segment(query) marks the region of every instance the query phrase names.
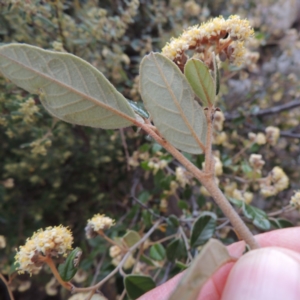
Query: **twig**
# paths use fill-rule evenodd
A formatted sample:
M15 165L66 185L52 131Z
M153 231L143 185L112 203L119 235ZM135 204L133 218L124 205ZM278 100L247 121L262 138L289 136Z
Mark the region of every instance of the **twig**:
M281 131L280 134L281 137L294 138L299 139L300 137L300 133L295 133L287 131Z
M268 115L275 114L279 113L283 111L289 110L296 107L300 106L300 100L296 99L298 100L291 101L285 104L274 106L270 108L260 110L256 112L252 112L247 114L244 115L246 116L253 116L260 117ZM237 118L242 115L239 113L235 113L231 114L225 114L225 117L226 121L229 121Z
M164 238L163 238L159 240L148 243L149 246L156 244L159 244L164 242L168 240L178 236L178 234L176 233L174 234L173 234Z
M179 231L183 240L187 251L188 257L188 258L191 262L193 258L190 252L190 248L188 240L186 235L182 227L183 226L179 226Z
M126 295L126 289L124 289L122 293L118 299L119 300L123 300Z
M205 148L205 166L204 171L208 173L209 172L213 172L214 168L213 167L212 146L211 148L212 142L213 126L214 110L213 112L214 108L215 107L209 106L206 111L207 129L206 141Z
M132 186L131 191L131 195L132 199L138 203L141 206L147 210L150 214L156 218L162 218L164 221L168 220L166 218L157 214L151 209L146 205L139 200L139 199L135 197L135 191L137 186L139 182L139 180L135 179Z
M14 297L9 287L9 285L7 281L4 276L0 273L0 278L3 282L5 285L7 289L8 295L9 293L10 300L14 300Z
M96 285L85 288L74 287L72 288L72 292L86 292L90 291L92 295L93 294L94 294L97 289L101 287L104 283L114 276L123 266L124 264L127 260L130 254L135 250L148 239L148 238L157 228L161 223L163 219L159 219L151 228L138 242L128 249L128 251L124 256L120 263L119 264L114 270L98 283Z
M127 145L124 133L124 129L122 127L120 130L119 128L122 143L124 150L126 159L127 171L130 171L129 159L130 159Z
M274 212L268 213L268 215L267 213L268 217L272 217L280 214L285 213L292 211L296 209L297 208L293 206L289 204L290 205L288 205L285 207L284 207L281 209Z
M170 261L167 265L164 276L163 277L159 283L160 284L162 284L166 282L168 278L171 268L172 264Z
M96 267L94 276L93 277L93 281L92 279L91 285L94 285L96 282L98 276L100 272L101 267L105 259L106 255L104 253L101 258Z

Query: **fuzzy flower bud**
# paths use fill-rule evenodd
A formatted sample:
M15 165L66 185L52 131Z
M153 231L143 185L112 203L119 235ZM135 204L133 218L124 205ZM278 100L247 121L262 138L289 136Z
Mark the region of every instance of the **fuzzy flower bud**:
M256 171L260 173L262 168L265 163L266 162L262 159L262 155L258 154L251 154L250 159L249 157L249 162L251 166Z
M272 126L270 126L265 129L267 142L271 145L273 146L276 145L277 142L279 137L280 137L280 129L276 127Z
M292 197L290 201L290 204L298 208L300 208L300 191L295 191L295 193Z
M289 183L289 179L282 169L276 165L269 174L267 178L265 178L265 181L261 182L260 186L261 190L261 194L266 197L272 196L277 194L288 187Z
M85 226L86 235L87 239L92 238L97 236L97 232L101 230L106 230L108 229L115 224L115 221L109 217L99 214L95 214L92 219L89 219L86 228Z
M245 191L243 191L235 189L233 192L233 198L240 200L246 203L246 204L250 204L252 202L253 198L253 193Z

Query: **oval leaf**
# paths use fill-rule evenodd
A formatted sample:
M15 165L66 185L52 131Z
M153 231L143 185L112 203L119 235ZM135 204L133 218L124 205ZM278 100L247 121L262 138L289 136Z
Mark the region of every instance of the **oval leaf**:
M80 257L81 257L82 251L79 247L77 247L69 254L64 263L59 265L58 268L59 273L62 279L67 282L71 280L75 275L78 269Z
M262 210L260 209L247 204L243 203L242 210L243 208L243 213L245 216L246 217L253 220L253 224L257 227L263 230L268 230L271 228L271 224L266 213Z
M164 247L160 244L155 244L151 246L149 254L152 259L158 261L160 261L164 259L166 255L166 252Z
M185 248L183 243L181 239L176 239L169 243L166 249L166 255L168 260L174 262L172 261L178 260L183 256L185 255Z
M136 299L143 295L143 294L156 287L156 285L152 278L148 276L134 275L129 275L125 277L124 282L127 294L128 295L130 299Z
M163 137L169 142L177 148L188 153L198 154L203 152L206 136L207 127L206 120L203 110L200 106L194 99L194 94L185 77L173 62L159 53L151 53L142 60L140 71L140 89L141 95L147 109L150 113L155 125Z
M198 256L194 260L189 268L185 272L182 278L177 287L168 300L179 300L177 299L192 300L197 299L202 287L207 280L223 265L228 262L232 260L227 250L227 248L218 241L212 238L203 248Z
M138 233L138 232L131 230L130 230L122 237L124 238L122 238L125 243L129 248L136 244L141 238L139 234Z
M113 86L105 77L101 72L85 61L75 56L70 54L44 50L37 47L20 44L11 44L0 47L0 72L6 77L20 87L31 93L39 95L42 103L50 114L66 122L74 124L107 129L113 129L131 126L136 118L133 110L127 101Z
M211 75L207 66L201 61L197 59L191 58L193 59L189 59L184 68L184 73L195 94L201 99L202 103L206 106L212 105L215 101L216 89L214 81Z
M205 244L213 235L215 231L216 225L216 220L217 218L215 214L210 212L206 212L202 214L201 215L195 222L192 229L191 239L190 241L191 247L196 247Z

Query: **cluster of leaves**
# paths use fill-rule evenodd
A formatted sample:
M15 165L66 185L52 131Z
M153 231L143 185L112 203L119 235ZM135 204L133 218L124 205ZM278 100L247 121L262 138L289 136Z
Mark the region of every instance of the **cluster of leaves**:
M6 237L8 246L3 251L2 270L6 271L13 261L13 248L20 244L38 228L61 223L72 228L78 241L82 239L85 222L95 212L105 212L118 220L117 225L108 232L111 238L125 237L131 234L142 236L162 214L165 226L160 227L151 238L151 244L136 260L142 262L141 277L134 274L126 277L125 285L129 295L133 299L186 268L201 246L214 235L226 243L235 242L236 236L211 199L199 191L199 184L185 173L183 177L176 174L177 162L158 145L145 140L143 135L138 136L132 129L116 132L85 128L54 121L42 108L38 98L21 91L2 78L0 87L1 123L0 138L3 142L0 155L3 159L0 168L2 186L0 190L1 234ZM300 117L298 109L288 110L283 106L299 96L298 86L292 73L277 73L271 77L264 61L274 46L268 44L269 36L262 32L260 37L262 61L260 68L262 72L234 70L225 65L223 73L218 103L227 118L223 129L228 135L226 144L216 145L223 167L223 174L219 176L221 189L225 189L228 182L238 180L238 190L248 189L255 194L252 206L238 199L230 199L254 232L294 225L278 215L273 220L265 213L281 208L288 203L294 189L299 188L299 168L295 159L299 154L297 127ZM134 79L138 72L138 63L144 54L157 46L161 47L170 36L179 34L183 27L199 23L212 11L217 15L224 6L201 7L193 1L187 2L201 9L196 17L184 1L144 1L140 4L139 13L133 14L134 26L123 16L128 7L119 1L101 1L101 9L91 1L32 1L32 6L13 0L9 5L1 5L0 23L2 24L1 42L24 42L45 48L71 52L90 62L107 76L127 98L139 99ZM253 170L248 161L250 153L261 153L266 163L263 172L265 176L275 165L280 165L290 177L291 188L276 196L265 199L259 195L259 188L247 183L253 179ZM76 243L83 249L84 257L79 268L86 274L85 284L102 279L114 269L107 254L107 242L99 237L88 242ZM262 132L268 124L281 127L281 138L276 146L251 144L248 137L249 131ZM19 107L32 97L39 110L33 113L29 122L24 121L25 116ZM201 169L204 155L185 155ZM46 148L46 156L33 152L35 141ZM123 283L117 275L113 284L122 292ZM298 214L285 215L296 224ZM14 179L14 187L4 183L10 178ZM99 30L99 24L107 24L107 30ZM274 105L278 106L274 113L267 110ZM106 293L110 300L117 296ZM279 56L285 50L277 49ZM121 141L125 133L126 143ZM228 0L228 7L234 11ZM131 170L128 177L128 166Z

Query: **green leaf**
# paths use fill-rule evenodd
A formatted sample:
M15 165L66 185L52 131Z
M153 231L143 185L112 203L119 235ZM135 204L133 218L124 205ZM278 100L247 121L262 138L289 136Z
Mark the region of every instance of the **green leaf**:
M179 261L176 261L175 263L176 267L178 267L181 271L182 269L182 271L187 269L188 267L189 266Z
M129 275L125 277L124 282L127 294L128 295L130 299L136 299L143 295L143 294L156 287L156 285L152 278L148 276L134 275Z
M194 260L189 268L185 272L175 290L170 297L169 300L177 300L181 299L188 300L192 300L196 299L206 281L223 265L228 262L232 260L227 250L227 248L218 241L213 239L211 239L203 248L198 256Z
M216 90L216 95L220 94L219 93L220 87L220 73L216 59L216 57L217 56L213 55L213 59L214 71L214 75Z
M64 263L59 265L58 268L59 273L62 279L67 282L71 280L75 275L78 269L79 263L80 258L82 254L82 250L78 247L77 247L69 254Z
M160 244L155 244L151 246L149 254L151 258L157 261L160 261L164 259L166 255L166 252L164 247Z
M105 77L101 72L85 61L71 54L54 52L23 44L11 44L0 47L0 72L6 77L20 87L33 94L38 94L41 102L50 114L66 122L74 124L107 129L113 129L131 126L136 119L136 115L126 99L121 95Z
M169 243L166 249L166 255L168 260L174 262L172 261L179 260L185 253L185 249L183 243L181 239L176 239Z
M215 231L216 226L216 222L217 216L213 213L209 212L205 212L200 215L200 216L195 222L193 225L192 230L191 237L190 241L191 247L196 247L205 244L213 235Z
M152 225L152 217L151 213L147 210L143 210L142 212L142 216L143 222L147 229L148 228Z
M178 219L175 215L170 215L167 220L167 223L172 226L176 228L178 228L180 224L180 223Z
M143 101L161 135L169 142L177 148L185 152L196 154L202 153L205 142L207 128L206 119L203 110L200 106L194 99L194 94L185 77L173 62L159 53L151 53L142 60L140 71L140 90Z
M136 244L141 238L139 234L138 233L138 232L131 230L130 230L122 237L124 238L122 238L125 243L129 248Z
M144 255L141 255L140 261L143 262L144 262L148 265L153 266L155 266L154 262L152 261L154 260L152 260L148 257Z
M241 200L236 199L231 197L228 198L230 202L240 208L241 207L242 207L244 202Z
M180 200L179 200L177 204L180 209L184 210L188 210L189 208L189 207L186 201Z
M253 224L259 228L264 230L268 230L271 228L271 224L266 213L262 210L258 208L252 206L245 203L244 202L242 208L245 216L250 219L253 220Z
M276 228L283 228L294 227L294 224L289 221L285 219L279 218L278 219L272 218L270 221L272 225Z
M212 105L215 101L216 89L215 84L207 66L201 61L197 59L191 58L193 59L189 59L184 68L184 73L195 94L201 99L202 103L206 106Z
M142 117L147 119L149 118L149 114L145 109L143 103L140 102L136 102L131 100L127 100L132 108L136 113Z

